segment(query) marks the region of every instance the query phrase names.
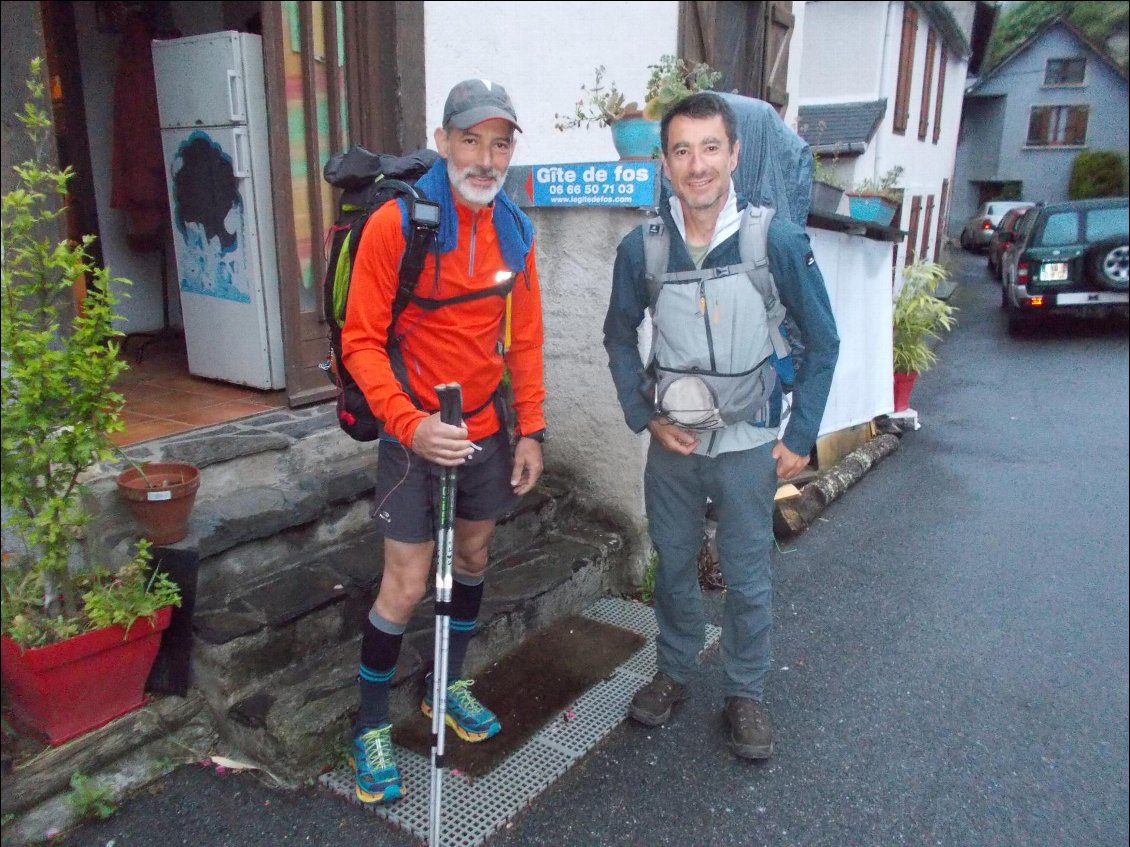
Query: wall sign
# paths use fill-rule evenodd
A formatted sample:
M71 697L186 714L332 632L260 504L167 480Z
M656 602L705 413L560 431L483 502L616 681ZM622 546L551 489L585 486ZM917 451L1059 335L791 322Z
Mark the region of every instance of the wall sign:
M522 207L593 206L651 207L657 203L658 164L655 160L627 161L513 166L508 174L506 188L509 195Z

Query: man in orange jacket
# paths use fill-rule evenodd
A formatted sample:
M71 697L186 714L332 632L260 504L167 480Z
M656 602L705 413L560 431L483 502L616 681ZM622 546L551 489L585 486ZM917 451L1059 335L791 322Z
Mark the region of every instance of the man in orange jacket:
M406 207L393 201L376 211L365 226L357 251L342 339L343 360L386 430L379 443L377 480L373 512L384 534L384 568L379 593L364 624L359 678L361 705L352 746L359 800L368 804L400 798L403 790L391 743L388 697L406 625L425 593L435 545L436 521L435 497L441 466L459 466L451 605L447 722L465 741L483 741L500 731L498 719L470 693L471 680L462 677L463 660L477 621L490 540L497 520L515 508L519 497L532 489L543 469L541 444L544 437L543 328L531 222L501 191L519 128L511 100L501 85L473 78L454 86L446 101L442 124L433 137L442 158L416 183L417 190L440 206L440 228L409 303L390 328L407 223ZM464 412L461 427L441 423L434 386L453 382L462 385ZM513 457L499 388L505 368L509 371L517 423ZM421 710L431 715L430 683Z

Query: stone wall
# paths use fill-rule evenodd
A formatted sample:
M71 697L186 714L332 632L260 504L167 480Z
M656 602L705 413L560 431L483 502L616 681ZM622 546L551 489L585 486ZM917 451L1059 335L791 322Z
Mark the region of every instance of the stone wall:
M616 248L621 238L644 219L643 212L633 209L597 208L543 208L526 210L537 228L537 254L545 324L545 377L547 389L546 413L549 438L545 446L547 469L576 485L585 498L602 504L621 526L631 527L623 572L613 577L624 588L636 586L642 576L648 550L643 509L643 470L647 438L633 433L626 427L608 368L602 329L608 303Z

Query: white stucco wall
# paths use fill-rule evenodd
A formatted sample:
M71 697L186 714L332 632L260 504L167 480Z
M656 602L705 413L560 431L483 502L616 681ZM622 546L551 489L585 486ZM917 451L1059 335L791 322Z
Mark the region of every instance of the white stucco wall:
M794 3L794 10L803 5L803 63L798 80L797 99L800 104L848 102L874 100L881 96L885 52L882 48L888 6L900 4L868 2L831 2L816 0L818 2Z
M624 6L600 2L483 2L472 4L442 0L428 0L424 5L428 140L441 121L444 101L452 86L465 78L484 77L501 83L512 97L523 130L515 154L514 164L617 160L609 131L598 127L560 132L554 128L556 113L571 114L584 84L592 84L596 66L606 66L605 80L614 82L629 100L642 99L650 65L664 55L677 52L678 3L671 0Z

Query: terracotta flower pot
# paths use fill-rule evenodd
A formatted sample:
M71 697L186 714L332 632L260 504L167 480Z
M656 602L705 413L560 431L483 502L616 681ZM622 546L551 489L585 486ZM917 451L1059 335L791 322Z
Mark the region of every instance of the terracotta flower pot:
M156 545L165 545L178 542L186 537L189 518L200 482L199 469L188 463L167 462L163 463L146 463L138 467L130 467L117 477L118 490L140 527L143 536Z
M127 632L120 626L106 627L45 646L24 649L5 635L0 640L3 683L9 699L13 720L55 745L61 744L98 727L143 705L146 698L143 688L160 646L162 632L170 623L172 606L157 611L155 619L138 619Z

